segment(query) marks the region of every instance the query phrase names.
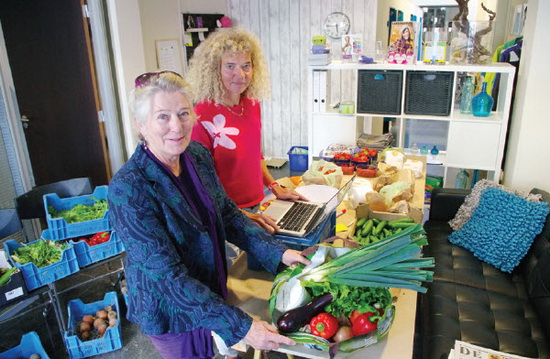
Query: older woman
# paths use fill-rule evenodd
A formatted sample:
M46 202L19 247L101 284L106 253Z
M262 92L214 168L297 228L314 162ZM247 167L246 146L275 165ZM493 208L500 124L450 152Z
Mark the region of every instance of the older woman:
M266 322L255 320L237 308L227 305L224 301L227 295L226 279L227 273L223 242L227 240L256 256L268 270L275 272L280 262L288 265L309 262L297 252L286 248L244 216L226 195L218 180L210 154L201 144L190 141L195 118L184 80L177 74L171 72L145 73L136 79L136 85L130 100L134 122L141 140L132 157L116 174L109 185L109 203L114 227L126 247L126 274L128 289L128 319L138 324L142 332L150 337L154 345L164 358L209 358L214 356L211 331L216 332L229 347L242 339L256 349L274 349L281 343L294 344L292 340L278 334L275 328Z
M246 214L260 226L273 233L279 230L275 222L269 217L254 212L264 197L264 185L278 198L294 200L299 199L306 200L302 196L279 185L272 177L263 159L261 148L261 114L260 101L269 96L269 76L263 53L258 40L255 36L241 28L217 29L199 45L190 61L189 75L195 94L198 123L193 131L193 139L205 145L212 154L217 172L228 195L242 209L247 209Z

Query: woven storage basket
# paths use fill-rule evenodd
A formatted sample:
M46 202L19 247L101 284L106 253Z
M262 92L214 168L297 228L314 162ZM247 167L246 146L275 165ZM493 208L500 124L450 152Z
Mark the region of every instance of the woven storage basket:
M357 113L364 113L398 115L401 113L401 99L403 76L403 72L399 70L358 70L358 104Z
M405 108L404 112L407 114L426 115L439 115L446 116L450 114L452 100L453 82L454 72L415 71L408 71L406 83Z

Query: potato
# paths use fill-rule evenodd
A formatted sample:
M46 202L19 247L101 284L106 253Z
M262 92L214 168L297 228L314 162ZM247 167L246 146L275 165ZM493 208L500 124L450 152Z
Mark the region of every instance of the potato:
M103 310L98 310L96 313L96 317L98 318L107 319L108 315L108 312L107 311L102 309Z
M95 318L91 315L85 315L82 319L83 322L89 322L87 323L92 324L94 322Z
M83 341L85 341L89 339L90 339L91 335L92 334L88 331L85 331L80 333L80 336Z
M80 332L89 331L91 330L91 324L89 322L81 321L79 325L79 328Z
M108 327L108 326L106 322L102 322L104 323L99 324L97 328L98 334L101 336L103 336L105 333Z
M95 319L95 320L93 324L93 327L97 329L100 324L106 323L105 319L99 318Z

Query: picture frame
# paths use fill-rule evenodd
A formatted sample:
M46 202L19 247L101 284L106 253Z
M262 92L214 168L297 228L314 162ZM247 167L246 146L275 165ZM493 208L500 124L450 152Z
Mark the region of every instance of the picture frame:
M354 55L358 55L362 53L362 35L358 34L346 34L341 37L342 55L343 59L352 59Z
M391 26L388 51L387 56L387 62L397 64L414 64L416 56L416 23L412 21L393 21Z

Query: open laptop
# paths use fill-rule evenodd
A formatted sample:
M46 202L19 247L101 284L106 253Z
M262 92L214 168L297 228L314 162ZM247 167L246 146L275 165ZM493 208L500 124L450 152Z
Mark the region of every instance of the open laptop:
M275 199L263 213L274 218L280 229L279 233L292 236L303 237L309 233L314 228L328 215L330 211L335 210L340 203L351 188L355 177L355 175L343 186L327 201L323 203L317 202L293 201L288 201Z

